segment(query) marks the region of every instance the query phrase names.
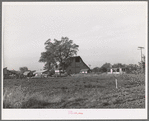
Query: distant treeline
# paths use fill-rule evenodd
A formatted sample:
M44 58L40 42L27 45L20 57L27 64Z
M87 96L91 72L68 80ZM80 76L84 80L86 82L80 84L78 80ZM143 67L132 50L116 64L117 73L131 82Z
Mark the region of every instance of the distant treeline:
M140 65L134 64L120 64L122 63L113 64L113 65L109 63L106 63L104 64L100 67L96 67L92 69L92 72L98 73L98 72L102 73L107 72L109 68L125 68L126 73L131 73L135 71L138 71L142 69L145 71L145 66L144 65L146 64L143 63L142 67L140 63Z

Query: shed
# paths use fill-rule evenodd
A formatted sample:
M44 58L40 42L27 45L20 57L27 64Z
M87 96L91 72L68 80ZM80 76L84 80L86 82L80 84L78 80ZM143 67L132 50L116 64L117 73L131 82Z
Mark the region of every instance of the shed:
M40 77L44 76L48 74L48 70L42 70L40 71L36 71L33 73L35 76L36 77Z
M31 72L31 71L26 71L22 74L26 76Z

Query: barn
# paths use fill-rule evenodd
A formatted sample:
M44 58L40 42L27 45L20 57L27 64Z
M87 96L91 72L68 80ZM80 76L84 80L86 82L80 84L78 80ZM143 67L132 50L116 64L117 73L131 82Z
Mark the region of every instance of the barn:
M68 59L70 63L68 65L65 70L66 70L68 74L72 74L81 73L79 72L83 69L85 69L89 70L88 73L90 70L90 69L84 62L80 56L73 56L75 57L71 57Z

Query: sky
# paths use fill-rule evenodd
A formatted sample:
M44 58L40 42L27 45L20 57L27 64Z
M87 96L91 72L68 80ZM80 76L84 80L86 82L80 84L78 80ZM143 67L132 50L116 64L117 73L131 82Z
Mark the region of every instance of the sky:
M35 2L28 2L22 3L16 2L2 2L2 20L3 52L3 67L7 67L9 69L19 70L19 68L25 66L32 70L36 70L43 69L44 63L38 63L41 53L45 51L44 47L44 43L49 39L56 39L60 40L62 36L63 37L67 37L72 40L75 44L79 45L79 50L76 56L80 56L86 64L90 64L92 68L97 67L101 67L105 62L113 64L117 63L128 64L137 64L141 59L141 51L137 49L139 45L146 48L142 50L142 54L146 54L147 44L147 2L142 2L41 2L43 3Z

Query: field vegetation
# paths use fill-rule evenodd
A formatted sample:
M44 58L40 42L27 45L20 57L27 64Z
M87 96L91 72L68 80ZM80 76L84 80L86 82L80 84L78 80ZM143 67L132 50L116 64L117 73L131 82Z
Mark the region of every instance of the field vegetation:
M50 108L54 109L59 108L63 108L67 109L71 108L75 108L79 109L84 108L136 108L145 108L145 78L144 74L136 74L138 75L132 74L114 75L100 74L77 74L72 76L64 77L53 77L41 79L30 79L29 81L26 79L3 79L3 108ZM116 89L115 83L115 79L119 80L118 81L118 88Z

